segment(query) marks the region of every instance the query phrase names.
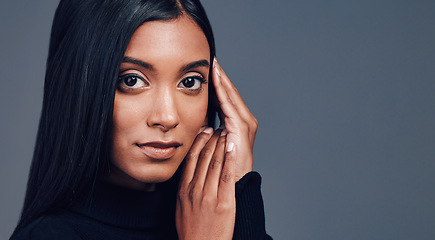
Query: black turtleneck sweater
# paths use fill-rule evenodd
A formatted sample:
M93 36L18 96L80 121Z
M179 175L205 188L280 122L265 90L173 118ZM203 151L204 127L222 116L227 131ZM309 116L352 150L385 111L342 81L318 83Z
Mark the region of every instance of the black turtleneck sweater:
M11 240L29 239L34 240L47 239L76 240L80 239L93 240L102 239L106 240L131 239L153 240L158 239L178 239L175 226L175 193L173 186L163 184L157 186L156 191L149 192L134 190L113 185L99 181L90 197L76 203L69 208L41 216L15 234ZM261 178L257 172L250 172L236 183L236 221L233 239L243 240L270 239L265 230L264 209L260 188Z

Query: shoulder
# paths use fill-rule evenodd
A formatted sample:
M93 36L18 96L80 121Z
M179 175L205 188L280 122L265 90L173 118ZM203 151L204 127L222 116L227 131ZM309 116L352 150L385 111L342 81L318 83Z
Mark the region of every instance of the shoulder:
M83 239L76 230L76 229L70 220L70 216L66 213L60 214L51 214L42 216L36 219L32 222L20 230L15 234L11 238L11 240L19 240L23 239L30 240L36 240L45 239L43 240L60 239L70 240Z

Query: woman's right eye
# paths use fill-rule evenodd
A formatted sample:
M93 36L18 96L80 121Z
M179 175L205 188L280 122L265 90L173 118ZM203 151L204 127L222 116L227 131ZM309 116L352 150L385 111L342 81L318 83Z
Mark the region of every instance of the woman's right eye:
M147 87L149 86L148 82L141 76L137 74L126 74L118 77L118 86L120 89L127 90L134 90Z

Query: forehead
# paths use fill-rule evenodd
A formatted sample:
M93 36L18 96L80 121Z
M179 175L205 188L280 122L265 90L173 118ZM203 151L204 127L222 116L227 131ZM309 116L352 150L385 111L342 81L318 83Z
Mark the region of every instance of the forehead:
M177 19L166 21L155 21L147 22L142 25L136 30L131 39L126 51L125 56L127 56L139 59L149 62L158 61L169 61L173 60L180 61L181 58L184 62L194 61L200 59L209 59L210 53L208 42L201 28L189 17L183 15Z

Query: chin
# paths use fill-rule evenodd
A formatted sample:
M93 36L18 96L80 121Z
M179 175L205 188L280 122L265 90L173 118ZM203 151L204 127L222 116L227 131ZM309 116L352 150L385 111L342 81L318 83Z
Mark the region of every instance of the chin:
M156 173L157 172L149 173L148 171L145 173L133 174L129 176L133 178L135 178L134 179L143 183L160 183L168 181L175 173L177 169L172 170L174 171L168 171L168 170Z
M118 154L123 157L114 158L111 162L112 169L109 173L109 181L131 188L140 188L145 185L165 182L172 178L183 161L186 153L184 151L180 151L177 155L169 159L163 160L155 160L144 158L142 153L136 155Z
M119 180L123 179L130 184L141 183L159 183L167 181L174 175L178 168L180 164L176 164L167 162L169 163L146 164L142 166L138 166L126 169L121 166L117 166L120 173L113 177Z

